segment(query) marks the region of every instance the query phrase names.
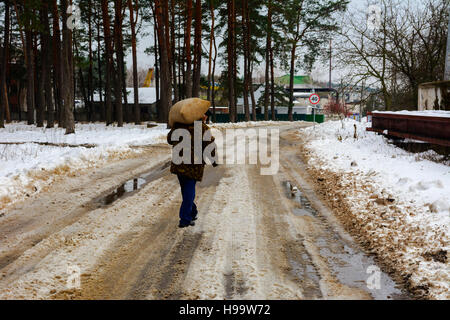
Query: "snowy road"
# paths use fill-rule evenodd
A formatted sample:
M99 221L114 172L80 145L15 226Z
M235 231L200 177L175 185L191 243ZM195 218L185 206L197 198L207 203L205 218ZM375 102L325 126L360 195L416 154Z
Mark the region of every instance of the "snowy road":
M0 299L276 299L405 299L409 296L399 288L387 274L372 272L378 268L372 257L364 253L341 227L330 211L314 193L311 183L299 156L298 140L295 133L304 125L281 126L281 165L279 175L261 177L258 165L221 166L216 169L208 168L203 182L198 187L199 220L194 228L177 230L180 193L176 177L169 174L167 166L171 150L165 146L148 147L138 158L112 162L100 169L91 169L53 184L47 191L16 205L0 219ZM80 288L68 288L69 270L80 270ZM298 187L299 192L292 197L289 185ZM368 279L375 287L366 284Z

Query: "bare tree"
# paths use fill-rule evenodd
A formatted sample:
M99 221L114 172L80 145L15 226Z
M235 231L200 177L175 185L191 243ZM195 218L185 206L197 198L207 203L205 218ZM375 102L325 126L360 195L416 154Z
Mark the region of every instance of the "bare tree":
M303 0L292 0L283 4L282 13L282 20L279 25L286 38L282 42L286 46L285 53L288 57L284 59L289 61L290 74L289 97L289 109L288 113L290 122L293 120L294 92L294 78L298 56L300 49L307 49L308 53L304 54L304 60L307 65L311 65L317 55L314 53L315 48L327 39L326 35L331 31L335 31L338 26L334 18L336 12L343 12L346 8L348 1L340 0L327 0L315 1L311 3Z
M449 5L448 0L429 0L420 4L405 3L398 0L382 0L380 10L379 25L360 22L368 19L367 13L354 10L348 13L341 33L342 41L336 46L339 62L343 67L350 69L355 84L366 82L370 86L378 87L383 98L386 111L395 108L417 108L417 101L418 87L420 83L441 80L443 76L447 37L447 28Z

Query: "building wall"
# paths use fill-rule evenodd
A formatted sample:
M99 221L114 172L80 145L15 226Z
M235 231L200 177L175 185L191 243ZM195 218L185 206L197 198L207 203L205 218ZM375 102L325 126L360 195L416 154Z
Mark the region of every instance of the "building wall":
M418 111L431 110L450 110L450 80L445 82L439 82L423 84L419 86L418 103Z

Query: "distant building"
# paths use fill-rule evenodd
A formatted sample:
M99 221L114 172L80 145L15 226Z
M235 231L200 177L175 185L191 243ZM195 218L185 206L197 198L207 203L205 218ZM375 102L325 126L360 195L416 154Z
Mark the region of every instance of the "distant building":
M302 75L298 76L294 76L294 103L293 114L312 114L314 109L317 115L323 113L323 108L329 101L335 91L335 90L321 85L313 81L311 77L306 75ZM285 75L275 80L276 83L284 87L286 92L286 107L277 107L277 113L282 114L288 114L290 75ZM318 104L314 105L309 101L312 94L316 94L320 96L320 101Z
M147 105L151 105L155 103L156 103L157 99L156 92L156 88L152 87L148 87L144 88L138 88L139 96L139 104ZM127 96L128 104L134 104L134 88L127 88ZM97 92L94 95L94 102L100 102L100 96ZM102 97L102 101L105 101L104 97ZM125 102L124 98L122 102Z
M244 98L242 97L241 97L237 99L237 113L240 114L245 114ZM256 103L260 100L264 93L265 88L263 87L265 86L260 86L259 88L254 91L254 95ZM250 114L252 114L252 100L250 94L249 95L248 99L249 97ZM258 108L257 113L259 112L260 108Z
M433 110L445 110L450 111L450 81L444 81L438 82L426 83L419 85L418 101L418 111Z
M141 119L144 121L157 120L158 114L156 104L157 100L156 89L155 87L147 87L145 88L138 88L139 96L139 104L141 111ZM100 101L100 96L98 93L94 93L94 119L96 120L100 119L101 110L100 106L100 102L105 102L104 93L102 98ZM127 88L127 105L124 105L124 108L133 108L134 104L134 88ZM86 116L82 111L77 115L80 120L85 120ZM114 101L112 105L114 111L115 106ZM125 103L124 97L122 97L122 102Z

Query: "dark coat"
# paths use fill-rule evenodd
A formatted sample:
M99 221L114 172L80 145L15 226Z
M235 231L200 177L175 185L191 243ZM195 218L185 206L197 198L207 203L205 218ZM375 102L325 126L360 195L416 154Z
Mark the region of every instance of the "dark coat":
M203 178L205 165L206 165L204 159L202 159L202 164L194 164L194 124L187 125L178 123L175 124L169 133L167 137L167 141L170 145L175 146L183 141L172 141L172 135L175 130L180 129L185 129L189 131L191 135L192 139L191 144L191 164L180 164L178 165L172 162L170 171L172 174L181 175L200 182ZM206 147L214 142L215 138L211 136L211 141L203 142L202 145L202 154ZM205 133L210 129L206 124L202 123L202 138ZM216 162L213 162L213 166L217 166ZM212 156L215 157L215 152L213 152Z

